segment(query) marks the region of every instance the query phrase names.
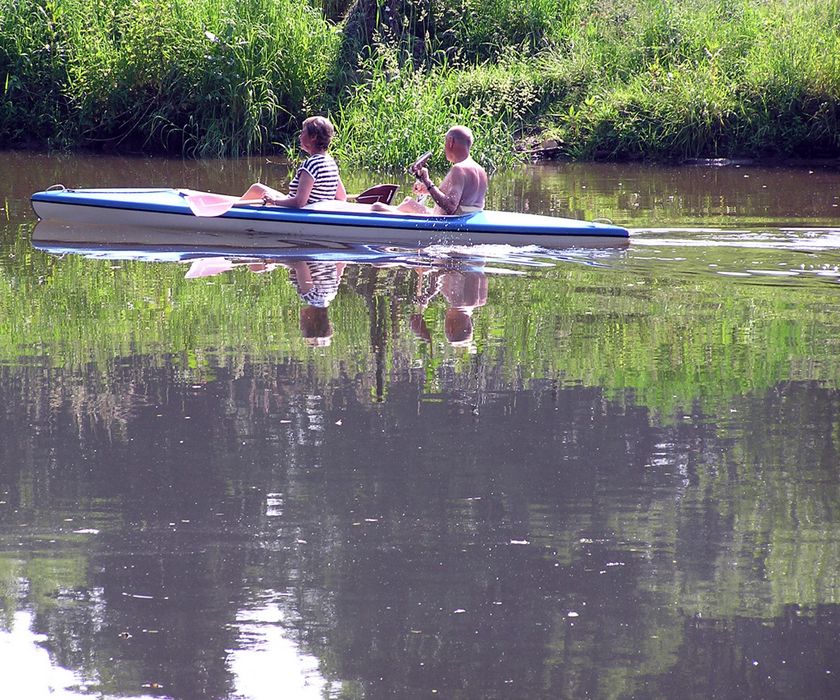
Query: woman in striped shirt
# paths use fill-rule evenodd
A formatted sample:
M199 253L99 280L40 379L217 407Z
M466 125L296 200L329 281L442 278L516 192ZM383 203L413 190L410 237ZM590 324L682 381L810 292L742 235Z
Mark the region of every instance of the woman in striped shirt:
M327 151L334 135L334 127L327 118L318 116L308 118L304 121L300 136L300 147L309 156L298 169L289 186L289 194L285 195L260 183L253 184L243 196L243 199L257 199L262 198L265 203L279 206L297 208L313 203L328 200L347 200L346 191L340 177L336 162Z

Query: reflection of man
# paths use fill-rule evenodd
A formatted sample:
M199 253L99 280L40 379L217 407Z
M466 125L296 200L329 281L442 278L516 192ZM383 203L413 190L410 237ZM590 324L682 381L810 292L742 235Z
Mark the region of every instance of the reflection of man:
M483 272L471 271L444 273L444 279L441 293L450 305L445 314L444 330L448 341L454 346L468 345L472 343L473 335L473 325L472 316L473 310L486 304L487 298L487 277Z
M445 298L448 305L444 317L444 331L447 341L454 347L472 347L473 337L473 323L472 316L473 310L487 304L487 277L483 272L475 270L438 270L430 272L424 271L418 282L418 292L416 300L421 311L426 308L431 299L439 293ZM421 313L412 315L410 326L415 335L428 342L432 339Z

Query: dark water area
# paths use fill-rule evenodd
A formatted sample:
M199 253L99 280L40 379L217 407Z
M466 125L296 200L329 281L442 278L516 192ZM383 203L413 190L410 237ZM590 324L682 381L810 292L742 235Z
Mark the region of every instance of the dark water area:
M595 246L434 245L422 250L381 249L208 255L183 245L152 248L82 244L84 231L63 244L37 226L28 195L58 182L70 187L174 185L237 194L255 180L285 185L287 168L263 159L213 162L0 153L0 698L303 698L836 698L840 691L840 173L832 169L545 164L493 175L489 207L612 221L632 229L628 244ZM384 179L408 183L400 174L345 173L351 192ZM314 295L307 274L325 284Z

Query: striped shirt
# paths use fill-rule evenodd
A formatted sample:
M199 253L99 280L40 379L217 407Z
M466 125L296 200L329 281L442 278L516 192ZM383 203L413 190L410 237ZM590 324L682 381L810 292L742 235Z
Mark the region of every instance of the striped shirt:
M303 170L313 178L313 187L307 202L309 204L322 201L335 199L339 181L339 172L335 160L328 154L318 154L308 157L299 168L289 186L289 196L295 196L298 190L300 174Z
M290 279L296 288L302 300L311 306L326 308L337 294L340 282L340 277L336 263L317 261L306 261L313 285L308 291L302 291L301 286L294 268L290 269L289 274Z

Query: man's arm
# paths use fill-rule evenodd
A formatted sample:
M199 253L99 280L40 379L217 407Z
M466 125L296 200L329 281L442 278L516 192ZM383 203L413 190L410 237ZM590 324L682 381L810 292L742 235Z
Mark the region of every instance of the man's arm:
M460 206L464 188L464 175L457 165L452 167L441 183L440 187L435 186L429 177L427 169L421 168L418 173L420 179L426 187L433 201L444 211L448 214L454 214Z

